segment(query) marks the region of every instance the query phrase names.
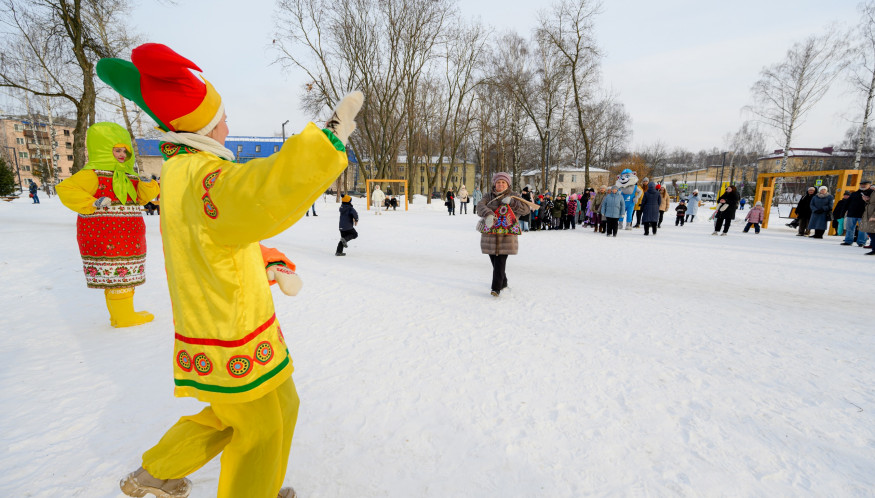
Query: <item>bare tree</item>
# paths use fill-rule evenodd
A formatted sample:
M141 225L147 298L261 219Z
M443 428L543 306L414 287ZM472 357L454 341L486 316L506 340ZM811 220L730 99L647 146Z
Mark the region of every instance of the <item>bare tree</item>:
M319 0L279 0L276 34L273 44L278 52L277 61L287 68L303 70L311 80L304 95L305 110L315 115L332 106L349 90L360 89L365 93L365 104L357 120L359 132L350 139L360 158L367 158L378 176L394 171L409 125L406 115L427 63L435 57L435 48L454 9L454 4L449 0L353 0L330 5ZM361 160L361 174L368 176Z
M756 104L746 107L764 123L779 131L783 138L784 153L779 172L786 172L786 167L794 132L802 124L805 115L826 93L830 84L840 73L846 63L842 54L846 51L847 43L844 36L834 27L828 29L823 35L811 36L789 49L783 61L762 69L760 78L751 89Z
M861 17L860 23L857 28L859 38L851 53L853 63L851 67L850 78L853 86L866 96L866 101L862 115L862 121L859 128L859 133L855 147L854 169L860 169L860 161L869 125L869 119L872 113L873 96L875 96L875 3L871 0L859 6Z
M592 123L597 116L593 116L591 112L601 110L591 105L598 78L600 52L595 42L594 27L594 20L600 6L595 0L561 0L552 7L550 14L539 14L538 37L545 39L561 58L570 78L570 87L572 92L577 126L584 144L585 154L585 185L590 186L589 168L593 158L593 144L591 138Z
M119 23L132 9L128 0L102 0L98 1L89 1L84 12L84 17L94 33L95 43L99 45L102 57L123 57L128 54L134 46L140 44L140 38L130 27L123 23ZM126 128L132 139L133 154L138 172L143 171L142 160L139 151L133 124L137 123L139 128L142 128L140 120L145 117L145 113L136 106L128 106L126 99L112 90L111 96L103 99L98 92L97 101L108 105L115 109L121 116Z
M5 52L0 57L0 87L16 88L37 96L65 99L75 107L76 121L74 136L74 159L73 172L78 171L85 163L85 137L87 128L94 122L96 94L94 80L94 64L104 53L92 34L93 27L88 24L86 12L90 4L98 4L99 0L3 0L0 23L6 27L5 45L22 47L21 51ZM46 76L44 81L24 77L29 72Z

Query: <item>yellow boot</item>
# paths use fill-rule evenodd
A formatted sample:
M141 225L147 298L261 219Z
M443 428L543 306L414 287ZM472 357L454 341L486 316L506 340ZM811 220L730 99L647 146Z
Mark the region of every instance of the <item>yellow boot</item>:
M155 316L146 311L134 312L133 299L134 292L133 288L124 288L122 289L105 289L105 295L107 307L110 315L111 325L114 327L126 327L140 325L152 321Z

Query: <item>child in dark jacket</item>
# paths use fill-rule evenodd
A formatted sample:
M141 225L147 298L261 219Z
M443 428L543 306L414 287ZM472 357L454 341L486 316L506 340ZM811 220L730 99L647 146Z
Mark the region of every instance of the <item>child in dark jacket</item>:
M676 220L675 225L678 226L678 225L683 226L685 221L685 217L687 210L686 201L683 199L681 199L678 205L675 209L676 211Z
M348 246L348 241L352 240L358 237L357 232L354 227L358 221L358 215L351 202L351 197L345 194L342 199L342 203L339 209L340 215L339 224L340 236L335 255L338 256L346 256L342 249Z

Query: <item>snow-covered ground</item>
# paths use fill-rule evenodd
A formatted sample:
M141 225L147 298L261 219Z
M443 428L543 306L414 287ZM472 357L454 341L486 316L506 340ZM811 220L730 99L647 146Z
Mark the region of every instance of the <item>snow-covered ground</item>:
M317 202L318 217L307 217L268 243L288 253L306 284L297 298L274 291L276 306L296 367L294 377L302 402L286 481L304 497L865 496L875 495L875 341L872 300L874 259L857 246L841 247L836 236L821 240L797 238L773 213L772 227L759 235L742 234L741 211L728 237L714 237L704 209L695 223L676 228L670 215L656 237L644 237L640 229L609 238L584 230L529 233L520 238L520 254L508 260L509 289L496 299L489 295L490 263L480 252L473 214L449 217L440 202L376 216L357 199L360 238L351 242L344 259L333 256L337 240L337 206L332 198ZM200 410L200 402L172 397L172 322L157 217L148 217L148 280L136 293L137 308L154 312L156 321L136 328L112 329L100 290L86 289L75 238L75 215L44 195L40 206L25 199L0 204L0 351L5 359L0 388L0 497L118 497L118 479L139 465L141 456L178 417ZM192 475L195 497L216 496L218 459Z

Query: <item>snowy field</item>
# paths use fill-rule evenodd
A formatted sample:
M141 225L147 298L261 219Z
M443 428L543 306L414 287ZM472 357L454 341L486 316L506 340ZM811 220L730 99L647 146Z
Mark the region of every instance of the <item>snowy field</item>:
M333 256L338 237L337 205L332 198L318 201L316 213L267 243L286 252L297 265L305 286L297 298L272 292L296 369L294 377L302 402L286 481L303 497L386 497L771 496L866 497L875 495L875 335L873 329L874 258L858 247L841 247L837 236L821 240L797 238L773 212L772 227L759 235L741 233L743 211L727 237L713 237L705 208L695 223L676 228L672 211L656 237L644 237L641 230L622 231L613 239L584 230L528 233L520 238L520 254L508 259L509 288L497 299L489 295L490 263L480 252L473 214L448 217L441 201L375 217L357 198L360 238L351 242L344 259ZM155 313L156 321L136 328L112 329L101 291L86 288L75 238L75 214L44 195L40 206L25 199L0 203L0 351L5 359L0 388L0 497L119 497L118 480L139 465L141 456L178 417L201 410L202 403L172 396L172 322L157 216L146 217L149 247L146 284L136 289L135 306ZM195 498L215 496L219 469L218 458L191 476Z

